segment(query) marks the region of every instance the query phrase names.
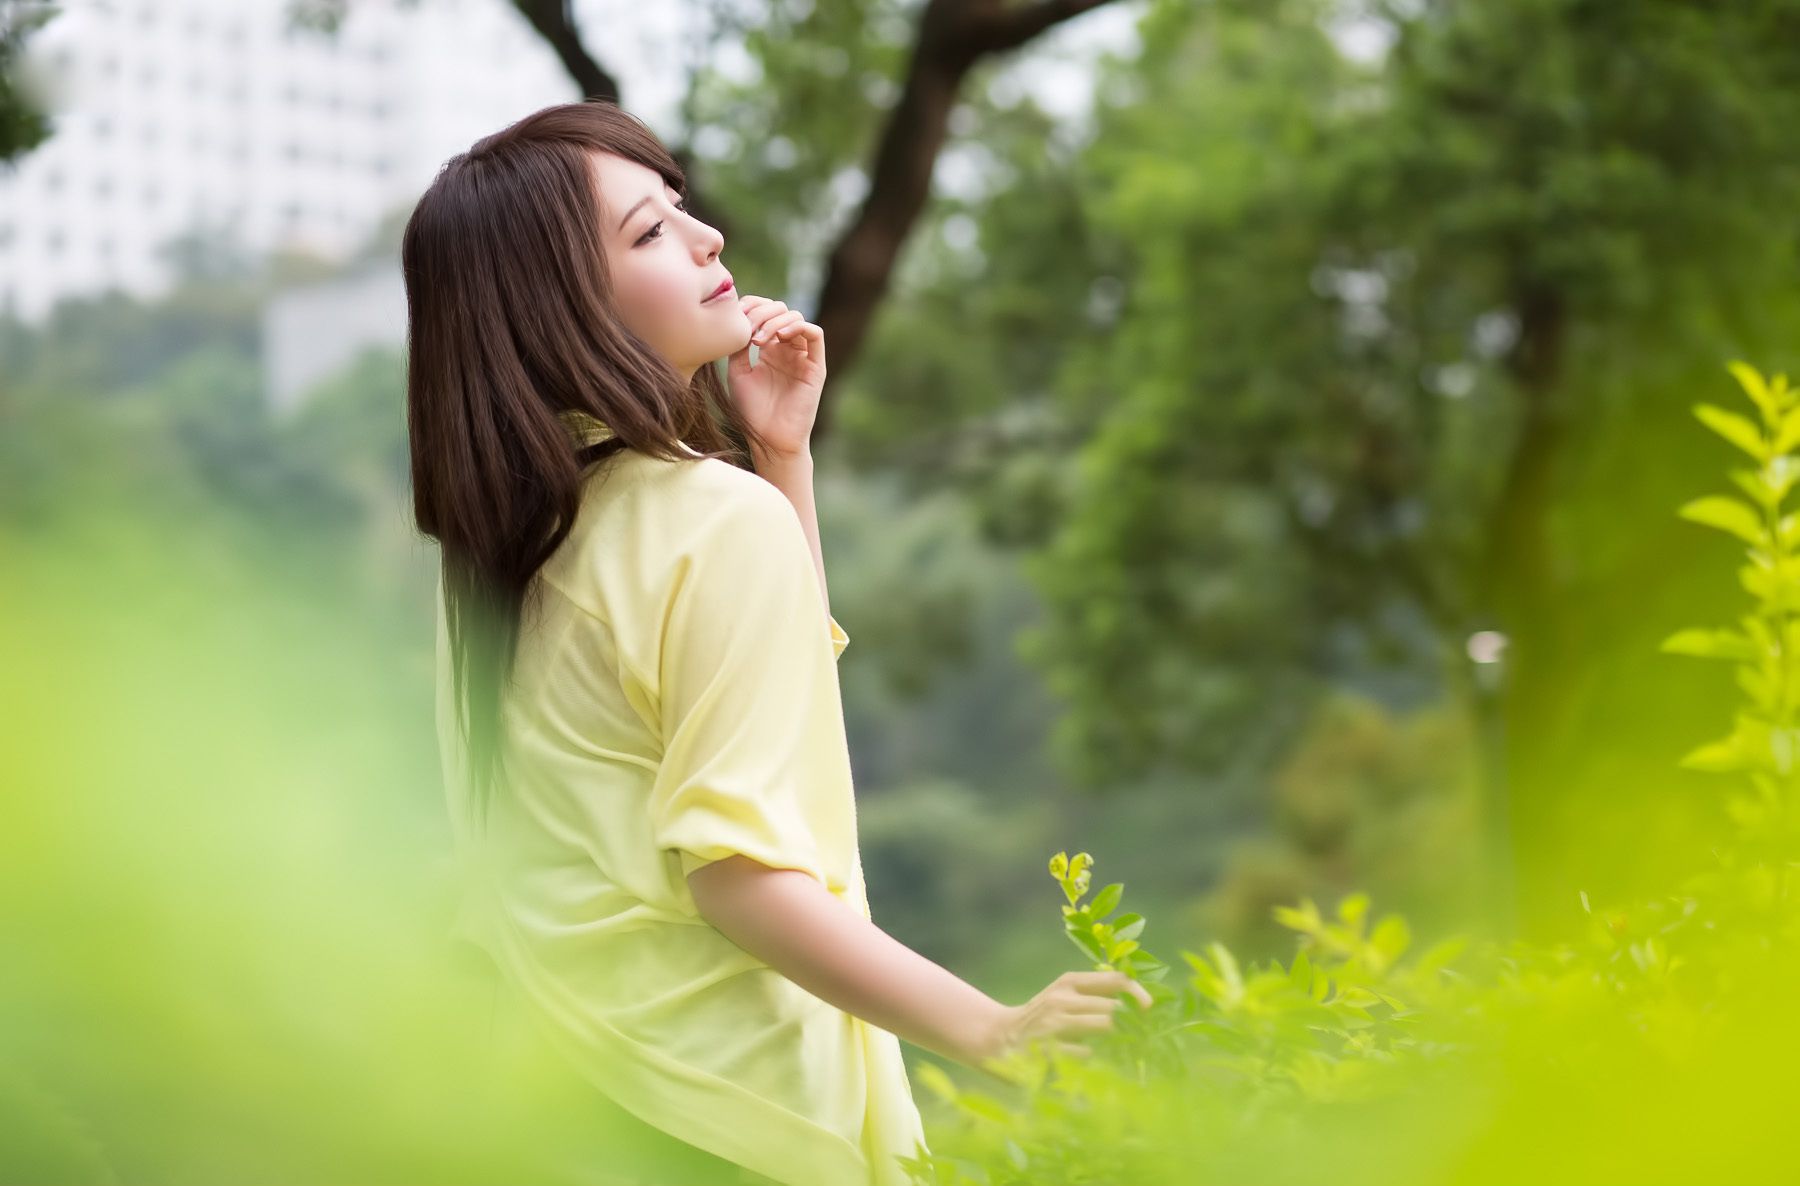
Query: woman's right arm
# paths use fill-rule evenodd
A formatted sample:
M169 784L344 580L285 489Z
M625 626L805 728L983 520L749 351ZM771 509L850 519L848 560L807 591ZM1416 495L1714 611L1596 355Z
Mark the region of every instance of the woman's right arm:
M913 1044L966 1065L994 1073L984 1062L1011 1052L1031 1039L1111 1029L1116 992L1129 990L1148 1006L1148 992L1120 972L1067 973L1027 1005L1010 1008L888 935L804 871L769 867L739 853L696 868L687 879L700 915L738 945L819 998ZM1071 1053L1085 1053L1083 1046L1061 1043Z

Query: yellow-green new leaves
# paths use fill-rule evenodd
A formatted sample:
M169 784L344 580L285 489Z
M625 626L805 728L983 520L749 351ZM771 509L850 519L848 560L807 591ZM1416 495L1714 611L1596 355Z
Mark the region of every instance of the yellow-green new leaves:
M1371 974L1378 975L1393 966L1411 942L1410 930L1402 917L1390 914L1383 917L1371 934L1365 935L1370 900L1367 894L1358 892L1342 898L1337 909L1338 922L1329 922L1322 918L1315 903L1309 898L1303 898L1300 909L1278 906L1272 909L1277 922L1301 933L1306 947L1316 952L1332 956Z
M1701 403L1694 406L1693 411L1696 417L1722 437L1760 462L1766 462L1770 454L1769 444L1754 423L1742 416L1710 404Z
M1732 360L1728 365L1728 369L1757 407L1767 423L1779 423L1796 404L1795 393L1789 389L1786 376L1778 373L1771 382L1765 381L1761 373L1744 361Z
M1762 427L1744 415L1707 403L1694 404L1693 413L1704 425L1760 463L1756 470L1731 470L1731 478L1751 499L1754 506L1726 496L1709 496L1690 501L1677 512L1685 519L1726 531L1766 553L1778 554L1800 541L1800 520L1777 518L1780 504L1800 475L1800 468L1788 454L1800 445L1800 408L1784 374L1766 382L1759 372L1746 364L1735 360L1728 367L1760 412ZM1769 521L1777 523L1772 536Z
M1666 653L1742 661L1754 659L1758 653L1749 638L1728 630L1718 629L1691 628L1681 630L1665 639L1660 649Z
M1761 461L1787 453L1800 446L1800 397L1790 388L1786 374L1779 374L1767 379L1755 368L1740 360L1732 360L1727 367L1759 412L1764 427L1760 430L1746 418L1711 405L1697 405L1694 412L1707 426L1730 442Z
M1072 860L1066 852L1059 852L1048 862L1051 875L1060 882L1071 906L1088 890L1092 857L1084 852L1076 854Z
M1679 509L1681 518L1723 530L1752 545L1748 563L1738 570L1740 584L1759 604L1739 621L1740 630L1690 628L1671 634L1660 647L1665 652L1738 662L1737 683L1750 702L1736 714L1730 735L1693 749L1680 761L1683 767L1700 771L1774 774L1785 779L1793 770L1800 747L1800 626L1793 616L1800 606L1800 514L1782 514L1782 504L1800 478L1800 462L1791 453L1800 446L1800 395L1790 388L1785 374L1768 379L1747 364L1734 360L1728 367L1761 416L1761 429L1741 415L1703 403L1693 410L1702 423L1761 462L1756 470L1735 469L1730 476L1756 506L1723 495L1698 498ZM1733 812L1741 824L1747 820L1744 812Z
M1733 732L1725 738L1699 747L1684 756L1680 763L1683 767L1700 771L1721 772L1764 770L1787 776L1793 769L1797 750L1800 746L1800 731L1790 726L1778 726L1763 718L1741 711L1736 717Z
M1682 506L1678 513L1682 518L1725 531L1757 547L1769 548L1769 536L1756 510L1740 500L1726 496L1715 495L1696 499Z
M1086 906L1079 905L1088 888L1093 857L1086 853L1077 853L1073 859L1061 851L1049 861L1049 872L1063 887L1068 902L1062 906L1066 934L1085 955L1092 959L1099 970L1121 970L1142 981L1155 981L1167 973L1166 965L1142 948L1136 938L1145 928L1145 920L1140 914L1125 913L1109 924L1105 920L1119 905L1124 888L1121 882L1104 886Z

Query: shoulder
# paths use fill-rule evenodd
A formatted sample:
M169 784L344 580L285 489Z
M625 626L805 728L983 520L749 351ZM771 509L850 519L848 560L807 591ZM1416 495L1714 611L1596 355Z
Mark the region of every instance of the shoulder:
M804 539L800 523L791 503L777 487L756 473L715 457L673 461L638 456L633 459L637 513L655 522L659 537L679 553L691 545L749 533L759 536L792 532Z
M788 498L764 477L719 458L668 460L626 451L600 467L585 480L579 519L560 555L551 562L560 584L587 585L606 574L634 577L639 588L664 588L676 572L702 560L737 570L760 558L764 565L784 552L809 553L803 527Z

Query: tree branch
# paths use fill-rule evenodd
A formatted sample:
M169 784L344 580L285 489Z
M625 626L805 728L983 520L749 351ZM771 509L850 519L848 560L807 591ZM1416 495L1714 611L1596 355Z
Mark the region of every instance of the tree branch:
M620 94L618 83L584 48L569 0L513 0L514 5L556 54L565 70L587 98L601 98L619 104Z
M1021 5L995 0L929 0L923 12L899 98L880 131L865 201L830 252L813 320L825 330L834 372L847 372L854 365L880 302L884 299L898 256L927 201L935 161L947 139L949 118L966 75L983 57L1015 49L1062 22L1098 8L1112 0L1043 0ZM583 48L569 0L512 0L516 8L551 47L585 96L620 102L618 82ZM829 379L811 435L815 443L828 432L834 403ZM721 226L697 185L690 185L689 202L696 215ZM675 153L685 169L691 164L685 152Z
M864 203L829 255L815 321L824 329L833 369L845 373L854 365L907 236L924 208L935 161L947 137L949 118L966 74L983 56L1017 47L1055 24L1105 4L1111 0L1043 0L1025 7L1007 6L996 0L930 0L924 11L899 98L880 134ZM811 433L815 444L828 433L835 405L829 380Z

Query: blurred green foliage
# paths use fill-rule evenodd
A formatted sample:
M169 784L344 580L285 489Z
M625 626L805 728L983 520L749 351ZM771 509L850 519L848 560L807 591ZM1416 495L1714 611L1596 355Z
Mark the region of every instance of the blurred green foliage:
M1122 882L1088 895L1093 858L1057 852L1048 870L1064 892L1063 931L1095 969L1125 971L1150 989L1155 1004L1143 1011L1126 1001L1088 1059L1040 1047L1014 1055L997 1069L1010 1095L965 1086L932 1063L919 1070L939 1104L931 1154L908 1162L919 1182L945 1186L1066 1181L1196 1182L1313 1180L1324 1163L1338 1182L1413 1183L1785 1181L1791 1165L1783 1129L1773 1121L1786 1063L1800 1047L1790 988L1800 968L1800 751L1794 743L1800 719L1800 513L1782 510L1800 472L1800 393L1740 363L1731 368L1760 413L1756 420L1704 403L1697 416L1757 463L1731 474L1752 502L1716 495L1685 504L1681 517L1722 529L1749 546L1740 580L1756 602L1734 630L1685 629L1668 639L1665 651L1737 661L1747 702L1729 739L1699 748L1685 760L1699 769L1735 773L1751 787L1729 799L1733 841L1712 851L1687 847L1651 853L1672 887L1644 901L1596 907L1583 893L1584 936L1555 945L1446 938L1417 953L1411 927L1398 913L1374 918L1367 893L1349 893L1328 916L1309 897L1272 913L1299 941L1291 960L1243 964L1223 942L1180 953L1188 976L1171 986L1169 965L1143 948L1144 916L1121 913Z
M1761 615L1673 643L1737 660L1674 680L1654 644L1682 622L1727 616L1722 562L1753 530L1744 509L1700 503L1715 539L1664 513L1721 446L1688 418L1724 355L1791 360L1800 318L1794 276L1796 7L1790 0L1715 6L1551 0L1491 5L1153 0L1138 55L1103 67L1091 134L1045 109L1001 60L980 67L956 110L945 168L857 372L833 378L843 407L817 479L835 606L856 642L841 671L876 920L999 997L1018 999L1069 955L1069 930L1012 925L1037 907L1041 857L1071 835L1131 881L1135 917L1084 916L1088 939L1180 950L1154 1030L1124 1035L1141 1057L1070 1068L1017 1108L965 1093L970 1129L941 1114L941 1179L1286 1181L1321 1172L1388 1182L1766 1180L1792 1034L1778 1009L1785 896L1770 792L1753 776L1718 809L1704 770L1783 743L1791 676L1743 647L1788 635ZM65 303L39 328L0 322L0 654L4 657L0 922L10 961L0 984L0 1176L21 1181L553 1180L547 1152L582 1125L581 1101L529 1060L505 1078L469 1024L486 1006L442 951L444 830L429 719L431 553L409 528L399 357L372 351L281 417L260 394L258 309L287 282L329 271L303 258L257 270L203 232L171 248L191 281L155 302L110 295ZM906 49L904 3L778 4L744 41L761 77L700 76L687 113L746 288L793 298L854 184ZM1540 924L1569 943L1484 944L1496 908L1476 857L1499 814L1520 844ZM1744 579L1770 591L1793 543L1761 500L1787 479L1788 391L1745 419L1769 455L1734 480L1769 542ZM1358 15L1393 37L1384 57L1346 58L1326 27ZM1404 930L1471 937L1453 966L1422 964ZM1735 675L1748 702L1723 748L1701 746ZM1474 661L1474 630L1509 639L1498 663ZM1706 414L1732 448L1752 440L1736 421ZM392 218L363 257L392 256Z

